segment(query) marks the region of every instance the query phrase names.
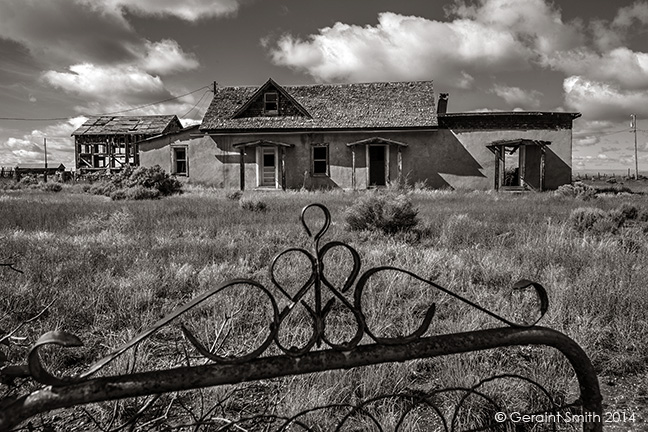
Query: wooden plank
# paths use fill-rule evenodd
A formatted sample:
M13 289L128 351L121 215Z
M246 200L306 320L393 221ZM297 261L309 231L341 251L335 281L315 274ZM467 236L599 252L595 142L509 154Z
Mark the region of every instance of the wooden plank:
M245 155L245 149L243 146L240 150L240 159L239 163L240 167L240 189L241 191L245 190L245 163L244 159Z

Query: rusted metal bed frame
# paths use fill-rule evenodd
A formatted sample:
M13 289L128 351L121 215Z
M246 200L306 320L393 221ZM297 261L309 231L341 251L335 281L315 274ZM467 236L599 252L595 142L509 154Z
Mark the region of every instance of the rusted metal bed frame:
M10 430L36 415L58 409L91 403L173 392L266 379L394 362L401 362L510 346L537 345L555 348L569 361L577 377L581 397L573 403L560 406L552 400L546 412L555 413L562 409L579 406L584 431L602 431L602 407L598 379L589 358L576 342L560 332L536 325L548 309L548 295L540 284L525 280L519 281L513 289L533 289L539 301L539 318L531 324L515 323L435 283L405 270L387 266L371 268L358 277L361 263L359 254L345 242L332 241L320 246L320 240L330 226L331 219L328 209L320 204L312 204L302 209L301 222L306 232L314 241L314 253L301 248L290 248L277 255L270 266L270 278L275 287L289 299L290 305L280 310L278 302L269 290L260 283L247 279L230 280L197 297L160 320L147 330L88 368L85 372L69 377L56 377L43 366L39 354L41 347L52 344L67 347L80 346L81 342L76 336L62 332L50 332L42 336L31 349L26 365L6 365L0 369L0 378L9 379L20 377L32 379L44 387L28 394L0 401L0 431ZM207 349L190 330L181 325L185 337L211 363L113 376L93 377L111 362L187 312L226 289L242 284L253 287L270 303L273 313L267 338L254 350L239 357L219 356ZM378 337L368 326L362 304L363 292L371 276L386 271L399 272L442 292L503 323L504 327L425 337L435 312L434 303L428 308L419 327L409 335L398 337ZM290 253L304 255L312 266L310 277L294 295L288 294L275 277L275 267L281 258ZM297 304L305 307L312 321L312 333L308 341L300 348L283 346L278 337L279 330ZM344 249L352 256L353 267L342 288L338 289L324 276L324 256L335 247ZM341 343L333 343L327 335L327 316L336 301L352 315L357 325L354 335ZM323 212L323 224L315 234L309 227L305 216L311 207ZM494 422L477 430L491 429L504 430L514 429L515 425L508 419L500 423ZM424 403L438 411L429 399L420 395L407 395L411 407ZM292 424L311 430L300 422L299 415L284 420L276 430L287 430ZM481 385L494 379L505 377L528 379L514 375L489 377L465 392L478 394ZM352 413L362 409L362 405L351 408L338 426L338 430ZM456 430L454 417L449 424L442 420L443 430ZM271 345L281 350L281 355L267 355ZM330 298L324 302L323 290L329 290ZM314 298L314 305L306 302L307 294ZM353 303L348 299L347 292L353 292ZM360 344L368 337L372 342Z

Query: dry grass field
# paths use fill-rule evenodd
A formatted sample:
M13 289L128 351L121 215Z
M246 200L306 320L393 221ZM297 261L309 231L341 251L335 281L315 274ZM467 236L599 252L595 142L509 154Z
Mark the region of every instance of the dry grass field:
M481 192L411 191L407 195L418 212L418 225L413 231L390 234L345 229L344 213L364 195L359 192L328 192L244 193L245 206L225 191L193 187L181 195L147 201L114 201L67 186L57 193L37 189L0 191L0 262L11 262L22 274L0 266L0 328L7 332L53 303L39 319L24 327L4 350L12 364L24 362L28 346L46 331L57 329L77 334L85 343L80 349L53 350L47 358L49 369L65 374L77 372L138 333L165 314L222 281L240 277L251 278L271 287L267 271L273 256L289 247L312 248L299 222L301 207L317 201L330 209L333 223L323 241L341 240L356 248L362 259L362 271L374 266L389 265L408 269L501 314L511 313L510 286L523 277L541 283L549 293L551 308L540 324L565 333L584 347L597 369L605 393L604 408L636 414L636 422L625 426L637 431L647 422L648 304L648 201L644 195L608 194L585 200L551 193L514 195ZM311 406L352 402L388 393L470 385L497 372L520 373L538 381L555 394L569 399L576 396L575 378L569 366L555 351L534 347L521 347L272 380L160 397L145 416L143 429L170 429L199 424L215 428L243 416L259 413L291 415ZM426 308L435 301L438 311L427 334L461 332L500 325L422 284L388 274L371 286L367 308L370 320L386 334L402 334L418 325ZM208 307L192 312L186 321L207 346L217 346L225 352L249 349L262 331L267 308L251 292L229 292ZM177 328L168 328L117 360L106 373L120 373L204 362L190 349ZM142 404L143 400L102 404L41 419L41 425L74 425L78 429L118 423ZM535 400L526 388L503 385L494 392L507 404L533 409ZM280 335L286 345L303 343L310 325L303 311L289 321L293 328ZM305 260L286 263L280 275L287 285L298 283L309 268ZM334 281L342 281L350 269L344 254L333 254L326 264ZM587 225L575 217L581 207L601 209L605 220ZM393 426L394 402L387 400L375 410L385 424ZM427 430L424 419L412 417L406 430ZM18 389L0 386L0 396L28 388L26 383ZM314 419L326 427L327 415Z

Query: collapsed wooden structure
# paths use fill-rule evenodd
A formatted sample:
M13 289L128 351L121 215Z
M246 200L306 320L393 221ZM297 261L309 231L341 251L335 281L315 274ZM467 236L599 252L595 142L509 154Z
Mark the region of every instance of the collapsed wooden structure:
M102 116L90 118L72 134L75 140L75 162L77 174L102 170L118 171L128 166L139 166L139 147L138 142L151 137L180 130L182 126L176 115L154 115L152 116Z

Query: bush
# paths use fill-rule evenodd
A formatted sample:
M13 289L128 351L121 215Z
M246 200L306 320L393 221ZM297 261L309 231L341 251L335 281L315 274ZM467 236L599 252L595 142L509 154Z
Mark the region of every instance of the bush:
M158 165L149 168L145 167L139 167L134 170L127 168L122 171L111 176L104 176L102 180L94 180L88 190L91 194L108 196L115 200L131 199L136 200L157 198L162 196L166 196L178 193L182 193L182 183L168 174Z
M38 181L36 177L29 175L25 175L21 177L21 178L16 184L16 188L19 189L26 188L30 186L34 186L38 185Z
M264 212L267 207L266 203L261 200L249 199L242 199L238 202L241 209L246 210L258 212Z
M89 194L98 195L110 196L117 188L113 183L104 181L96 181L91 184L88 190Z
M640 209L635 206L631 204L627 203L623 203L618 209L623 215L626 219L630 220L634 220L638 218L640 213Z
M572 228L581 233L590 232L595 234L616 233L620 227L625 223L625 218L620 210L614 210L607 212L599 208L587 207L580 207L575 209L570 213L569 222Z
M243 194L244 193L240 190L229 190L231 191L227 191L225 197L230 200L236 201L240 200Z
M135 186L133 187L118 189L114 191L109 195L112 200L135 200L154 199L158 198L160 194L157 189L149 188L142 186Z
M560 186L554 193L559 196L581 199L585 201L596 198L597 193L596 189L581 182L574 182L576 183Z
M359 230L380 231L386 234L392 234L403 231L408 231L414 228L418 223L417 216L418 212L407 195L401 194L400 195L371 193L363 198L357 203L348 209L345 215L345 220L348 230Z
M622 193L628 194L632 194L632 190L628 187L623 185L615 184L611 184L613 185L602 187L597 187L596 189L596 193L603 193L614 194L614 195Z
M42 183L40 186L41 190L45 191L46 192L59 192L62 190L62 186L60 183L54 182L49 182L47 183Z
M156 189L159 193L160 196L166 196L178 193L182 193L182 183L165 172L158 164L150 168L144 167L139 167L130 174L129 178L124 182L127 187L143 186L141 187Z

